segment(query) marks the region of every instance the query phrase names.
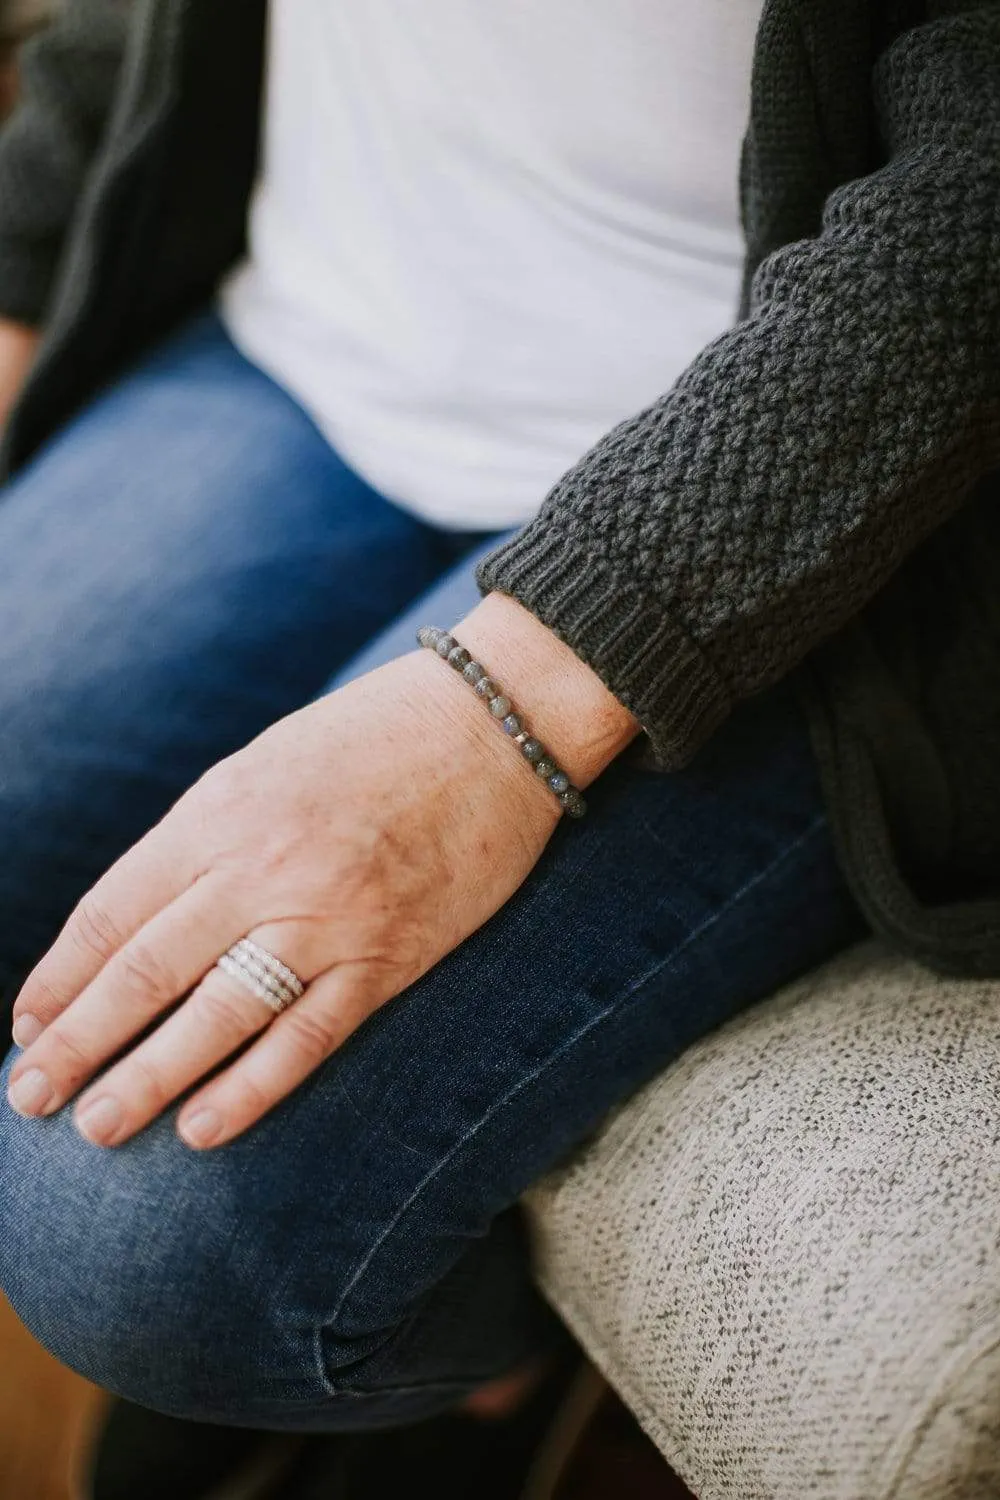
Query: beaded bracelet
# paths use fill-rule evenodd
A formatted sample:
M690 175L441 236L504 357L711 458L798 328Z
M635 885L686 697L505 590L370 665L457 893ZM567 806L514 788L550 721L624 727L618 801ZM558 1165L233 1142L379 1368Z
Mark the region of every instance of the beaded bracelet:
M588 808L585 799L541 742L532 736L499 685L451 634L437 627L425 626L417 631L417 641L420 646L434 651L463 678L486 703L489 711L517 746L538 777L546 783L567 815L574 818L582 818Z

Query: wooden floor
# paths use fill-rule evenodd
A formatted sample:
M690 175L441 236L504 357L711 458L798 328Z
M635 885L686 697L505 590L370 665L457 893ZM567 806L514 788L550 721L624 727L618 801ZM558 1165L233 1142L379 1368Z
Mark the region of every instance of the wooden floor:
M102 1394L49 1357L23 1328L4 1300L0 1297L0 1500L80 1500L83 1462L103 1401Z

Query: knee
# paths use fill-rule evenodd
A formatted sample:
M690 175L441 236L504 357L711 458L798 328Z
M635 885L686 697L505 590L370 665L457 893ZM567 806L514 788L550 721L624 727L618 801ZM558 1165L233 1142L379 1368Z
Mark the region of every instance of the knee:
M124 1148L106 1152L85 1143L65 1113L47 1121L25 1121L4 1106L0 1115L0 1286L29 1330L62 1361L101 1386L154 1409L189 1418L239 1422L264 1416L263 1404L274 1399L303 1399L311 1362L303 1350L309 1332L279 1328L270 1300L276 1274L262 1265L268 1226L244 1221L234 1209L233 1186L211 1158L186 1151L165 1119Z

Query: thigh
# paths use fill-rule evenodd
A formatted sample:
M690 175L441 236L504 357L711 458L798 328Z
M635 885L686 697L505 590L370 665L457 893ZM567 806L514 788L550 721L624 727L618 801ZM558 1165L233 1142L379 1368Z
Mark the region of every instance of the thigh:
M743 709L684 773L663 775L626 755L592 788L589 818L561 826L531 877L496 916L408 991L378 1012L313 1078L246 1136L216 1153L192 1154L178 1142L168 1117L121 1150L98 1152L76 1136L67 1113L46 1122L0 1118L3 1286L34 1331L72 1364L155 1405L184 1413L295 1427L328 1425L333 1400L383 1383L403 1364L398 1348L419 1309L530 1183L568 1153L619 1102L701 1035L860 935L863 926L835 864L804 723L787 693L772 693ZM423 1380L441 1379L449 1340L430 1338L420 1359ZM53 1261L50 1248L73 1237L75 1254ZM124 1326L130 1336L109 1346L108 1329ZM83 1245L72 1225L87 1223Z
M236 352L217 320L208 317L187 330L78 418L2 492L0 507L0 844L0 984L10 985L50 941L76 899L207 767L319 691L331 672L441 571L450 555L436 534L377 495L342 465L300 407Z

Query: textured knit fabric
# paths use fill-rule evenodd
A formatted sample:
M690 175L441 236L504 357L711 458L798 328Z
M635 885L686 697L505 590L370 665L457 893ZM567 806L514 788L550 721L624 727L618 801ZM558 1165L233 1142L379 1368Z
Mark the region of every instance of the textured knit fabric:
M531 1199L544 1286L562 1315L700 1500L995 1500L1000 1492L1000 1274L996 1207L1000 1197L1000 1134L996 1098L1000 991L995 984L945 982L866 945L701 1043L626 1106L572 1166L536 1189Z
M998 509L991 492L1000 446L1000 0L768 0L759 29L742 176L748 271L742 320L702 354L662 400L616 429L558 485L535 521L482 568L482 585L511 592L570 643L639 717L663 766L682 765L739 700L801 665L842 856L859 900L878 929L944 969L1000 974L1000 693L993 691L1000 654ZM68 21L34 44L25 107L0 139L0 311L49 320L46 345L7 438L7 464L22 462L103 379L211 291L241 251L255 160L263 22L261 0L71 0Z
M875 112L888 163L880 173L833 193L815 234L770 256L753 280L748 317L700 356L663 401L618 428L558 484L538 519L485 565L483 582L518 594L600 668L647 726L668 765L681 761L733 703L781 674L867 603L914 544L954 511L980 473L1000 460L1000 9L927 27L898 41L875 71Z

